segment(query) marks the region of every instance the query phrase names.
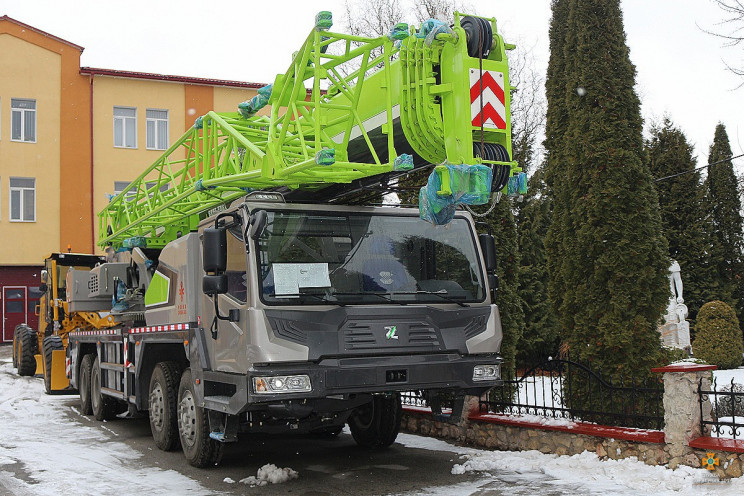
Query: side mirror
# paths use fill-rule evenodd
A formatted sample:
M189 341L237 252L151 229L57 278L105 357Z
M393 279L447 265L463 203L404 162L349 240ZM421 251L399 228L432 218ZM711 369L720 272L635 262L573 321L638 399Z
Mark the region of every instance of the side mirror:
M203 264L205 272L222 272L226 270L227 264L227 241L225 228L205 228L203 235Z
M203 282L202 287L205 294L209 296L214 296L219 294L223 294L227 293L227 285L228 287L227 275L222 274L220 275L205 275L203 278Z
M42 269L41 272L40 277L41 275L41 281L45 283L48 281L48 272L46 269Z
M497 268L497 262L496 249L494 237L491 234L483 233L479 235L479 240L483 254L485 263L486 272L494 272Z
M268 218L267 212L264 210L259 210L251 215L250 220L250 228L249 233L250 237L254 240L261 236L265 229L267 224Z

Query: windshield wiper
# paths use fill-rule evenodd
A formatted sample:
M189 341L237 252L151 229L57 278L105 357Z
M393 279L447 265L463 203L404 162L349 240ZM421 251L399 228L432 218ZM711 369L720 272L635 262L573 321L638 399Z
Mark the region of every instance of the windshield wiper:
M385 293L371 292L335 292L331 295L352 296L375 296L385 300L392 303L400 305L407 305L408 302L397 301L393 299Z
M408 292L391 292L392 295L398 294L409 295L416 295L420 294L427 295L434 295L439 297L452 303L454 303L462 307L469 307L470 305L463 302L457 300L447 295L448 291L444 289L437 291L430 291L420 290Z
M278 299L279 298L300 298L301 302L303 300L301 298L307 296L312 297L324 303L340 306L346 306L346 304L341 302L328 299L328 295L323 294L309 293L295 293L291 294L284 294L278 295L274 294L273 297Z

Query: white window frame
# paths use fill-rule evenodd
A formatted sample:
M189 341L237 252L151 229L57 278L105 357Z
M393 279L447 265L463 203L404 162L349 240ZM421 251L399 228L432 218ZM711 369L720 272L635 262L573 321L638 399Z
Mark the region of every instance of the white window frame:
M167 150L169 145L169 110L165 109L161 109L147 108L146 111L146 149L151 150ZM165 146L161 148L157 146L159 140L158 127L158 122L164 121L166 125L165 136ZM166 115L165 119L147 116L148 111L166 112ZM149 136L149 128L151 124L154 126L154 137L155 143L151 144L148 140Z
M117 188L117 184L128 186L132 181L114 181L114 189L113 198L124 192L124 190ZM135 188L130 188L126 190L125 201L130 201L134 199L137 192ZM145 188L148 190L153 187L156 183L155 181L147 181ZM164 184L159 188L161 192L166 191L170 185Z
M12 142L37 143L37 133L38 129L37 122L38 122L37 115L37 104L36 99L24 98L11 98L10 127L10 138ZM34 120L34 140L25 139L25 125L28 114L33 114ZM13 139L13 117L16 113L20 114L20 129L21 139ZM22 101L20 100L33 102L34 109L16 108L13 107L15 101Z
M115 148L128 149L137 149L138 145L137 134L137 107L120 106L116 105L113 108L113 143ZM126 124L129 119L134 120L134 146L126 146L127 139L126 128ZM121 126L122 132L122 145L116 145L116 124L117 120L121 120L122 122ZM134 117L126 116L116 116L116 109L134 110Z
M36 178L22 177L9 177L9 221L23 223L36 222L37 216ZM24 192L28 190L34 191L34 197L33 201L34 205L33 214L33 219L23 219L24 210ZM17 219L13 219L12 203L13 193L18 191L20 204L19 211L21 217ZM33 187L19 186L13 186L12 183L13 179L33 180Z

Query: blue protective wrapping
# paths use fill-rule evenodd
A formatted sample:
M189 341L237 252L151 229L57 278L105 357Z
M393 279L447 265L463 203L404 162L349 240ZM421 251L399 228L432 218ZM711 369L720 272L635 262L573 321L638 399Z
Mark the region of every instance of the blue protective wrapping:
M508 196L514 196L523 195L527 193L527 174L523 172L517 173L517 175L510 177L507 186L507 192Z
M461 204L478 205L487 203L490 196L493 173L491 168L484 165L444 164L445 169L436 169L430 174L426 186L421 188L419 195L419 209L421 218L436 225L446 224L453 218L457 206ZM441 194L447 185L443 185L442 177L448 173L450 194Z
M238 104L238 111L243 118L249 118L256 114L261 109L268 104L271 94L273 85L266 85L258 90L258 94L249 100L242 102Z
M393 167L394 171L407 171L413 169L414 164L413 163L413 159L412 155L403 153L397 157L394 161Z
M319 165L331 165L335 163L335 149L331 148L325 148L316 153L315 162Z

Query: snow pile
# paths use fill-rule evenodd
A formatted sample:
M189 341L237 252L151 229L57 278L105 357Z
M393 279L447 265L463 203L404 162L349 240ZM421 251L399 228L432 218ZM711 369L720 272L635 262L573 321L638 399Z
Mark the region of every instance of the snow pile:
M227 477L223 479L223 482L230 484L234 484L235 482L234 480L229 477Z
M567 419L548 417L529 414L512 415L498 414L483 414L478 418L486 419L490 418L499 419L507 419L515 421L526 422L531 424L547 426L559 426L568 428L572 428L576 426L576 423Z
M465 455L466 461L453 467L452 474L459 475L469 472L507 471L521 474L538 472L557 479L562 484L569 485L573 484L609 493L624 493L629 490L643 494L662 494L670 492L678 492L691 493L699 488L701 476L705 474L703 470L685 466L672 470L659 466L650 466L638 461L635 457L625 459L600 461L595 454L587 451L577 455L569 456L546 455L536 451L518 452L483 452ZM737 479L726 485L726 494L740 494L744 489L744 480Z
M286 482L299 476L298 472L290 468L280 468L273 464L267 464L258 469L257 476L250 476L238 482L249 485L252 487L259 486L265 486L269 484L276 484Z

